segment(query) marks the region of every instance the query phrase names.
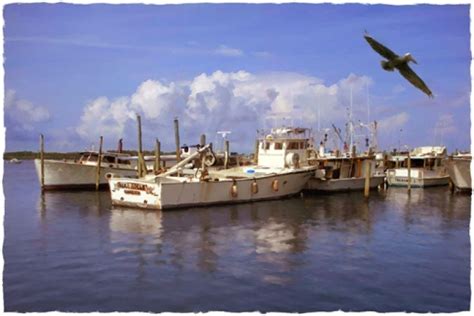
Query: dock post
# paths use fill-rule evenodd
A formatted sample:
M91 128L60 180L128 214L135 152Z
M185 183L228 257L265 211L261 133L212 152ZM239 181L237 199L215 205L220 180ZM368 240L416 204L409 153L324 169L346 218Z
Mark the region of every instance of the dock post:
M177 116L174 120L174 130L175 134L176 152L176 163L179 163L181 160L180 144L179 131L179 124Z
M142 144L142 134L141 123L141 119L140 115L137 114L138 134L138 154L137 169L137 173L139 178L143 176L145 170L143 170L143 164L142 159L143 161Z
M161 168L161 145L159 139L156 139L155 142L155 160L154 169L155 175Z
M44 135L42 134L40 134L40 164L41 182L41 189L43 192L44 188L44 173L45 175L44 168Z
M225 140L225 144L224 163L224 169L228 169L228 167L230 156L229 141L227 140Z
M371 163L370 159L367 159L366 162L365 178L364 193L365 198L368 198L370 193L370 185L371 167Z
M200 157L201 163L201 170L205 170L206 165L205 164L205 153L202 153ZM206 143L206 136L205 134L201 134L200 139L200 148L204 147Z
M95 182L96 188L96 192L99 188L100 184L100 174L101 164L102 152L103 140L103 136L100 136L99 144L99 148L98 159L96 169L96 184Z
M259 145L259 141L258 138L255 142L254 153L254 163L257 164L258 164L258 157Z
M408 179L408 193L412 192L411 191L411 158L409 150L408 152L407 163Z

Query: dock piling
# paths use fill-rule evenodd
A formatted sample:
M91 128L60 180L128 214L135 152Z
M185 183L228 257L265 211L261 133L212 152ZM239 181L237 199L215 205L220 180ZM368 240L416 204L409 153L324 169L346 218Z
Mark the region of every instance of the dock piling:
M103 136L100 136L99 144L99 148L98 159L96 169L96 184L95 182L96 187L96 191L99 190L100 182L100 174L101 164L102 152L103 140Z
M41 189L43 192L44 188L44 149L44 135L42 134L40 134L40 161L41 185Z
M155 141L155 156L154 171L155 175L161 168L161 144L158 138Z
M371 167L371 162L368 158L366 161L365 179L364 190L364 197L367 198L369 197L370 191L370 185Z
M179 124L177 116L174 120L174 130L175 134L176 152L176 161L178 164L181 160L180 142L179 131Z
M200 157L201 163L201 170L205 170L206 166L204 160L205 162L205 153L202 153ZM200 139L200 148L204 147L206 144L206 136L205 134L201 134Z
M258 157L259 145L259 141L258 138L255 142L254 153L254 163L257 164L258 164Z
M230 154L229 141L227 140L226 139L224 145L225 143L224 164L224 169L228 169L229 161L230 158Z
M411 160L410 151L408 151L407 163L408 179L408 193L412 192L411 191Z
M137 174L139 178L145 175L143 174L146 173L146 168L144 171L143 168L143 164L144 166L143 160L142 141L142 134L141 123L141 119L140 115L137 114L138 134L138 155L137 170Z

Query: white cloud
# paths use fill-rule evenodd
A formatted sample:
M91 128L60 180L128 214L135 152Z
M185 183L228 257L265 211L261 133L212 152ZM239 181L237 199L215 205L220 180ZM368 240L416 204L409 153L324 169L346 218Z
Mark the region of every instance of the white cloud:
M135 117L133 112L130 108L130 99L126 97L119 98L111 102L107 97L100 97L87 104L80 119L80 123L76 130L79 136L90 141L96 141L100 135L106 138L118 139L123 136L126 129L127 122Z
M403 112L387 117L378 121L378 130L380 130L384 132L385 133L389 133L398 131L405 126L409 119L409 114L405 112Z
M370 78L352 74L336 83L327 85L317 78L296 73L280 72L261 74L253 74L245 71L229 72L216 71L210 74L201 74L187 82L173 82L167 83L156 80L145 80L130 97L124 97L113 100L102 97L87 103L76 131L83 140L94 141L100 134L115 139L126 136L127 128L135 129L135 113L141 114L145 131L149 125L155 127L148 137L160 135L165 145L173 143L172 130L172 121L175 116L179 117L183 141L197 141L200 133L207 133L209 141L213 141L217 130L225 129L233 131L233 145L250 147L253 142L256 129L284 123L314 127L318 119L318 106L321 113L321 126L344 122L351 89L354 101L362 102L365 97L365 87L372 82ZM143 143L153 143L150 139Z
M232 57L236 57L243 56L244 54L242 50L236 48L232 48L224 45L220 45L214 52L216 54L224 56Z
M35 125L46 121L50 119L50 114L47 108L42 106L36 106L31 102L27 100L18 98L14 90L7 90L5 96L5 113L7 124L17 129L21 129L29 131L33 130Z

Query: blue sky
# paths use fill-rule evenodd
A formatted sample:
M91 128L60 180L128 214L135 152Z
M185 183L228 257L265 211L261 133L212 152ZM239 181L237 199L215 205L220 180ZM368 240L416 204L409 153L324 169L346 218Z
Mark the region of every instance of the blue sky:
M379 144L384 150L402 144L415 146L445 143L450 150L470 148L470 68L469 5L420 5L402 6L376 5L286 4L280 5L258 4L127 5L10 4L4 7L5 99L6 150L37 150L39 133L45 133L47 150L81 150L97 142L99 135L104 135L106 148L113 148L118 138L123 137L126 148L136 147L135 113L142 114L145 147L152 147L154 137L160 138L166 149L173 149L172 119L177 115L181 121L183 142L196 143L201 132L207 132L209 140L215 140L216 130L229 129L233 131L230 138L234 150L251 151L256 129L283 122L317 128L319 106L321 127L330 127L332 122L343 129L352 88L355 120L367 121L367 102L370 106L370 119L379 121ZM412 86L397 73L386 72L380 66L380 58L363 39L364 30L399 54L410 52L418 62L413 68L434 92L436 98L430 99Z

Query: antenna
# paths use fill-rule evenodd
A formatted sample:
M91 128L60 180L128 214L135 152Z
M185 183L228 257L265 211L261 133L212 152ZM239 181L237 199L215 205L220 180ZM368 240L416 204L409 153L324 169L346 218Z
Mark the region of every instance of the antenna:
M369 96L368 83L366 83L367 104L367 123L371 122L370 121L370 109Z
M352 84L351 82L350 91L350 103L349 122L349 129L350 135L349 133L350 141L350 147L352 151L353 141L353 124L352 120L353 102L353 89Z

